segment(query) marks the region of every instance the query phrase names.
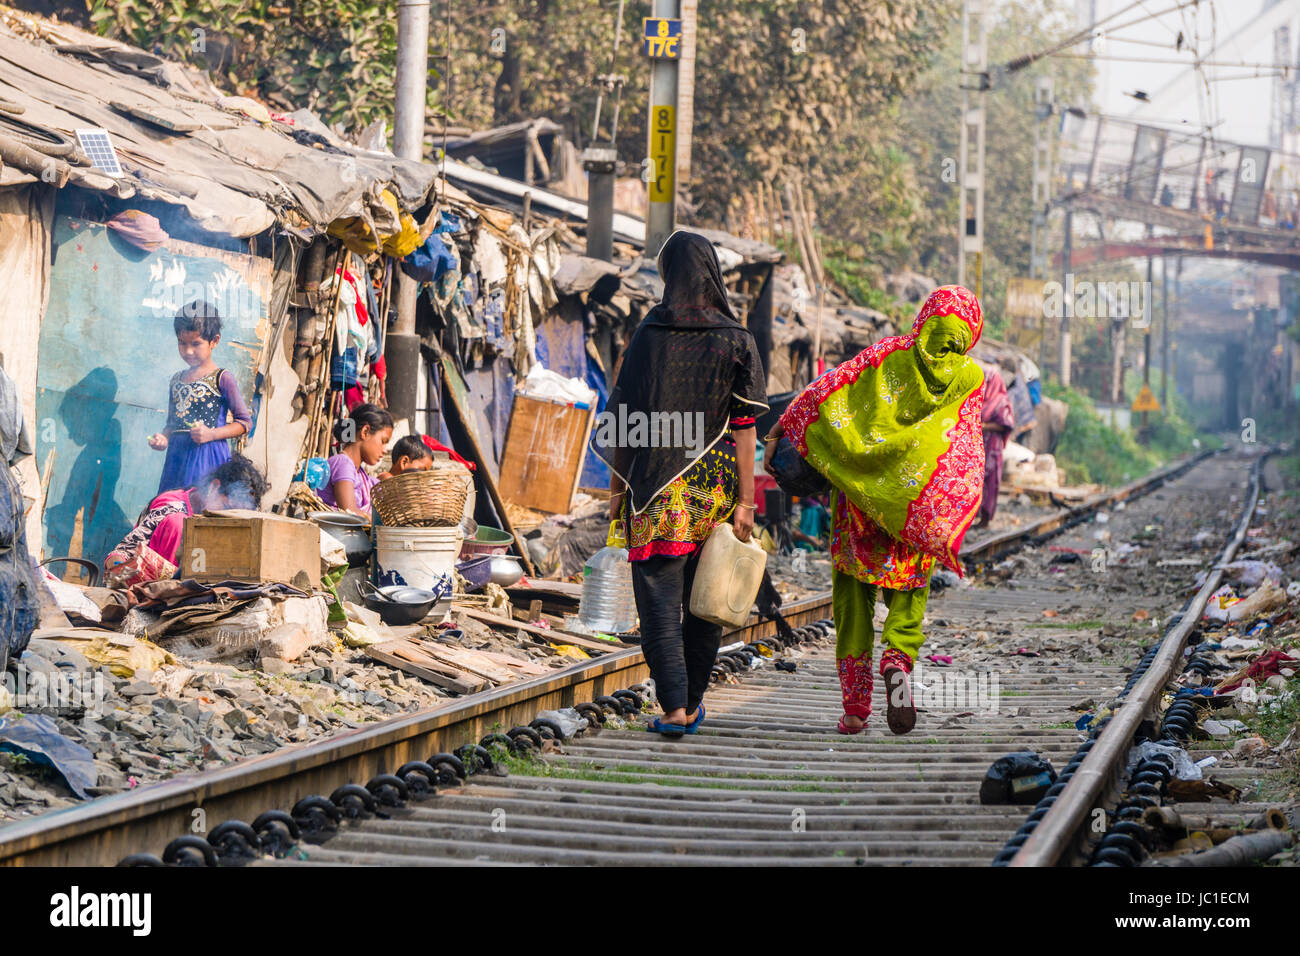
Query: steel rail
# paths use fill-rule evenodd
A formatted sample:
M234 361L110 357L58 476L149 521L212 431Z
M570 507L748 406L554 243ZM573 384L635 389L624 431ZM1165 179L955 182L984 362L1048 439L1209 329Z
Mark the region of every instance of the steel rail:
M972 568L1025 545L1049 538L1064 531L1086 519L1101 508L1146 494L1189 471L1206 459L1220 453L1220 450L1205 450L1164 467L1110 492L1100 493L1073 507L1041 518L1025 526L995 535L967 549L963 555L963 561Z
M567 707L642 682L649 674L640 649L632 647L540 677L452 700L438 707L379 722L213 770L184 775L0 828L0 865L112 865L139 848L161 848L179 833L190 832L199 810L207 820L250 819L271 806L291 806L303 796L329 791L348 780L365 780L406 763L480 739L496 725L528 724L539 711ZM782 614L793 628L829 615L829 592L786 605ZM750 641L775 633L774 622L755 619L730 633Z
M436 708L398 717L223 767L162 781L75 807L0 827L0 865L113 865L132 851L162 847L179 833L189 832L199 810L211 820L250 819L269 806L292 806L301 796L329 791L342 782L367 779L387 769L476 740L497 725L527 724L540 710L568 707L644 680L649 673L639 647L613 653L534 679L449 701ZM1194 467L1215 452L1207 451L1159 470L1110 493L1098 495L1079 505L980 543L967 553L972 565L1064 531L1104 506L1147 493ZM830 593L824 592L784 606L782 613L793 628L830 615ZM749 642L776 633L775 623L755 617L747 625L730 633Z
M1207 579L1182 612L1176 625L1166 633L1151 666L1113 715L1073 777L1009 863L1010 867L1054 866L1069 862L1071 853L1079 847L1093 809L1099 807L1109 791L1117 790L1122 784L1118 776L1140 723L1150 714L1164 687L1173 676L1175 664L1182 659L1187 637L1198 624L1208 600L1221 584L1223 572L1219 566L1231 561L1244 541L1258 502L1262 455L1252 466L1247 498L1235 531L1211 569Z

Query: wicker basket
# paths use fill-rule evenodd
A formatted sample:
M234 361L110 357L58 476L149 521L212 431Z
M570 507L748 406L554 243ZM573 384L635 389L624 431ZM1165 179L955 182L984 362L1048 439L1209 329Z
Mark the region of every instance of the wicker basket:
M472 483L472 475L462 464L450 461L436 461L430 470L415 472L409 472L386 479L374 487L372 494L373 505L384 525L395 527L459 525L462 520L469 489Z

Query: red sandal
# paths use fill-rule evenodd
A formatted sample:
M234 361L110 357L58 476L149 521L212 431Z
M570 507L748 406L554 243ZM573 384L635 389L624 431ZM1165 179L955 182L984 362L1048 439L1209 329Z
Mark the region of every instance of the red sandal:
M849 728L845 723L842 716L837 723L837 730L840 734L849 735L855 735L862 732L867 729L867 721L863 717L863 724L857 728Z
M910 658L902 652L891 648L881 655L880 669L886 683L887 725L891 732L897 735L907 734L916 726L917 713L910 687L909 675L912 663Z

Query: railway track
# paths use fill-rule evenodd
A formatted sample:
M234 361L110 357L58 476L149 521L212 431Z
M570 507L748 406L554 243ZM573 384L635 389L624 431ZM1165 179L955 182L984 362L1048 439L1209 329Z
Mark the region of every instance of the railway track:
M629 705L609 697L646 679L639 650L618 652L559 673L215 771L169 781L0 830L0 864L113 864L133 854L162 854L171 862L217 862L214 844L236 863L251 842L278 849L278 855L254 854L263 865L342 864L841 864L988 865L1021 827L1030 807L980 806L977 794L988 765L1008 752L1032 748L1062 768L1080 746L1079 700L1115 697L1129 677L1129 661L1013 651L1070 592L1048 574L1012 586L957 588L931 598L928 653L949 654L964 666L942 669L921 665L914 682L922 714L913 734L893 738L884 727L883 682L877 681L871 728L862 736L844 737L832 729L841 710L829 624L829 594L785 608L803 642L784 653L796 670L776 671L771 661L711 689L704 733L675 743L611 719L600 731L544 745L537 730L512 732L518 753L498 754L490 770L471 744L503 729L528 725L539 711L598 701L610 717ZM1250 463L1221 456L1190 461L1042 522L984 542L970 556L980 565L1054 535L1081 535L1087 517L1122 500L1137 523L1159 519L1169 506L1142 496L1166 484L1172 498L1221 509L1224 487L1246 489ZM1062 811L1048 811L1015 850L1036 866L1070 861L1079 827ZM772 622L754 622L728 638L748 645L774 634ZM208 841L191 833L198 809L208 821L253 820L210 831ZM1097 628L1092 617L1052 631L1061 643ZM1073 617L1116 610L1127 618L1132 607L1081 607ZM1149 705L1132 692L1118 718ZM1074 779L1100 779L1085 762ZM428 778L437 784L437 796L419 793Z

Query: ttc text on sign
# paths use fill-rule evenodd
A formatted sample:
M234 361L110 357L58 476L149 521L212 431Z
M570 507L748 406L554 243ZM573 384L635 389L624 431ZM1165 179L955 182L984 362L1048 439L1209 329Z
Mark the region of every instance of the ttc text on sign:
M661 18L643 18L643 54L651 58L660 59L679 59L682 22L680 19Z

